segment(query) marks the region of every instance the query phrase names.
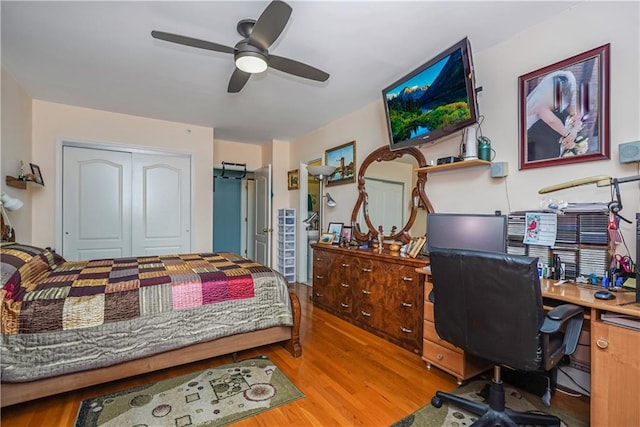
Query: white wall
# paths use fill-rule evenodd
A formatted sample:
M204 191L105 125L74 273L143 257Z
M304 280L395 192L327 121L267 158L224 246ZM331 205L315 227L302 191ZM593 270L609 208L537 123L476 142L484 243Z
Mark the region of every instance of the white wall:
M30 173L29 163L32 162L31 153L32 149L31 134L31 98L17 83L11 75L2 66L1 71L1 86L2 90L1 99L1 136L0 140L2 191L12 197L16 197L24 202L24 206L19 210L7 213L15 232L18 241L27 243L31 242L31 196L33 192L42 191L40 187L34 184L29 184L26 190L5 186L5 175L17 177L20 172L20 161L24 161L24 173Z
M60 182L56 182L60 142L63 139L104 144L112 144L192 154L193 203L192 208L192 248L193 252L210 251L212 247L212 236L213 128L202 127L90 109L42 101L33 100L33 162L39 165L44 176L46 187L33 195L32 224L33 235L32 243L40 247L56 245L56 209L59 202Z
M620 164L618 160L618 144L640 139L640 33L640 2L582 2L567 12L551 17L545 22L491 48L474 54L477 85L484 87L479 96L480 113L484 115L483 134L491 139L496 155L495 161L508 161L509 174L508 178L492 179L488 168L482 167L429 174L425 190L436 212L469 212L492 213L496 210L506 212L539 208L539 188L582 177L604 174L619 177L639 174L638 163ZM610 137L611 159L518 171L518 77L532 71L607 43L611 43L610 82ZM322 156L324 150L356 139L356 164L360 165L367 154L379 147L387 144L383 107L381 99L295 140L292 150L290 167L294 168L302 161ZM325 221L348 222L357 196L356 184L349 184L331 188L331 194L338 203L337 208L325 209ZM610 201L610 190L592 185L557 192L549 195L570 202ZM635 182L621 185L624 210L620 213L633 220L640 208L640 183ZM428 160L458 154L459 134L438 144L420 149ZM621 228L633 257L635 253L634 226L621 222ZM299 206L296 194L290 206ZM473 45L473 34L468 37Z

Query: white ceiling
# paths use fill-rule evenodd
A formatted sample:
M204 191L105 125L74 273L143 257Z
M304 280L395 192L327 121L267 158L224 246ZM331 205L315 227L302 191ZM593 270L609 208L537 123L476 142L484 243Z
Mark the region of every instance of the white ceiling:
M1 5L2 64L32 98L49 101L215 128L216 139L260 144L273 139L291 140L382 97L380 90L467 35L476 54L572 6L576 2L504 1L414 1L410 2L352 1L288 1L294 9L287 27L270 49L271 53L304 62L327 72L332 76L324 83L302 79L272 69L252 77L239 94L227 94L227 85L234 68L232 55L191 48L154 39L149 35L152 30L165 31L233 46L242 38L236 31L237 21L248 18L257 19L269 1L164 2L56 1L33 2L2 0Z

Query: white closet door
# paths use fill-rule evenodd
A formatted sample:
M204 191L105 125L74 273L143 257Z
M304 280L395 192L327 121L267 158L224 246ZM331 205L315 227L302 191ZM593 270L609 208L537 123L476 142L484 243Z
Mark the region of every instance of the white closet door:
M71 147L65 146L63 150L63 189L62 193L63 215L63 236L62 255L68 260L82 260L131 256L131 153Z
M271 198L271 189L272 181L271 164L259 169L254 172L255 186L255 206L256 212L255 217L256 223L254 240L255 248L254 253L255 261L267 266L271 267L271 238L273 230L271 226L271 211L272 207Z
M191 197L190 193L191 183L191 173L190 158L147 154L133 153L132 158L132 168L133 172L132 187L132 224L133 228L132 237L133 246L132 255L137 256L189 253L191 249L190 237Z

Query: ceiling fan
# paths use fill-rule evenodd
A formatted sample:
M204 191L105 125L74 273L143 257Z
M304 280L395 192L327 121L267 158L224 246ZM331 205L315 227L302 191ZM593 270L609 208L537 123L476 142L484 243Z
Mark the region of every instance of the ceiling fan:
M290 17L292 9L286 2L275 0L270 3L257 20L245 19L238 22L237 31L243 38L233 47L180 35L158 31L151 31L152 37L163 40L188 46L220 52L233 54L236 68L231 77L228 87L228 93L237 93L244 87L252 74L263 72L269 67L304 78L323 82L329 78L329 74L309 65L280 56L269 54L268 49L283 31Z

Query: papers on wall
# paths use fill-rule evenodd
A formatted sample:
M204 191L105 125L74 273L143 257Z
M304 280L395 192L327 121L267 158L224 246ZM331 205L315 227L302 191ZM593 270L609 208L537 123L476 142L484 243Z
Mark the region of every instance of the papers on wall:
M525 216L525 225L526 225L523 243L528 244L547 246L553 246L556 240L557 230L557 215L552 213L531 212L527 212Z

